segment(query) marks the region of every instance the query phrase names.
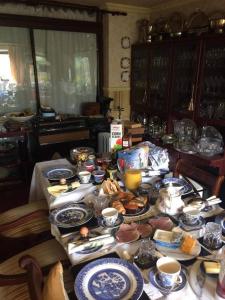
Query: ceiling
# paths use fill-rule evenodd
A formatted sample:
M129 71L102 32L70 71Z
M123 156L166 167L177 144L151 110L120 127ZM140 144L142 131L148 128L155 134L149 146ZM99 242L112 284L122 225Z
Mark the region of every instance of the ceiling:
M98 6L100 7L104 5L104 4L108 2L111 3L116 3L128 5L143 7L149 7L163 3L169 2L171 0L64 0L65 2L81 4L86 5ZM57 0L59 1L61 0Z

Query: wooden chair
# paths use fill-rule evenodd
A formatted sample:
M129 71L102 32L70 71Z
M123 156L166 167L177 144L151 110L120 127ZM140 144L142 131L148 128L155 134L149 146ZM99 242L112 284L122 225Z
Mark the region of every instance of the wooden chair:
M43 200L30 203L10 210L0 214L0 241L3 245L0 249L0 262L19 252L31 247L36 244L49 239L52 238L50 224L48 218L48 209L46 201Z
M220 194L221 187L224 181L225 176L218 175L214 175L214 174L210 172L205 170L198 166L192 164L191 160L180 159L177 163L175 169L174 176L177 177L180 175L187 177L195 181L204 187L208 189L210 195L214 195L218 197Z
M0 264L0 299L9 300L42 300L42 290L45 276L46 276L50 269L56 262L61 261L64 268L63 276L63 280L66 291L72 295L75 299L73 286L74 284L74 280L69 270L70 263L68 259L65 251L61 245L54 239L50 240L35 246L12 257ZM57 283L53 282L53 289L57 288ZM26 269L26 274L25 272L20 268ZM54 300L60 299L62 298L54 298Z

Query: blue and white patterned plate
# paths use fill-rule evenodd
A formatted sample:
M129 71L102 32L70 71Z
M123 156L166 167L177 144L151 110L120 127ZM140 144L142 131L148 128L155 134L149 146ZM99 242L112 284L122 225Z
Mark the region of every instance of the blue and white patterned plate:
M155 183L155 187L158 189L169 186L169 184L173 184L171 185L178 187L183 187L180 190L180 191L182 195L187 194L193 191L192 186L183 179L174 177L169 177Z
M49 219L51 223L59 227L65 228L69 228L79 226L86 223L91 219L93 215L93 211L85 205L83 204L71 204L71 203L55 209L50 212Z
M162 286L162 284L158 274L158 272L155 266L151 268L149 274L149 279L152 285L154 286L162 292L162 294L166 294L169 292L171 292L171 288ZM184 288L187 282L187 279L185 270L182 267L181 269L180 276L181 278L181 282L176 284L175 285L172 290L173 292L178 291Z
M44 175L50 180L53 181L57 181L61 179L62 178L69 179L75 176L75 173L73 169L68 167L69 166L58 166L60 167L55 167L49 168L43 171Z
M215 221L217 223L221 225L223 234L225 234L225 212L222 212L222 213L216 216Z
M143 291L143 279L141 274L139 270L135 266L128 262L124 260L116 258L101 258L103 259L98 259L86 265L79 273L76 278L74 286L75 291L76 295L79 300L137 300L141 295Z

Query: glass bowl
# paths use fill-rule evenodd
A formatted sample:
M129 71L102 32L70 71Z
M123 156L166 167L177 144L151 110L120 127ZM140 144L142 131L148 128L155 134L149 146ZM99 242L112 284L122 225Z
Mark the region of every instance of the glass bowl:
M198 153L204 156L213 156L219 154L223 152L223 147L221 139L208 137L202 137L204 138L200 138L197 144L197 149Z

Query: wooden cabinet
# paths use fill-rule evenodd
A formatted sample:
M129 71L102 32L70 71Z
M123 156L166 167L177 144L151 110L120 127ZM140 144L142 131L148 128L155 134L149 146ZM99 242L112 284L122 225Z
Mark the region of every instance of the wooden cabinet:
M27 141L27 132L24 130L0 133L0 189L12 188L13 185L23 184L28 182L28 167L29 162L28 158Z
M206 34L204 35L184 38L184 37L162 41L158 41L147 45L132 45L132 54L131 95L131 108L132 116L136 116L143 117L143 113L148 117L157 115L163 120L167 121L168 127L168 132L173 132L172 119L191 118L200 126L207 124L217 126L222 132L225 124L225 34Z

